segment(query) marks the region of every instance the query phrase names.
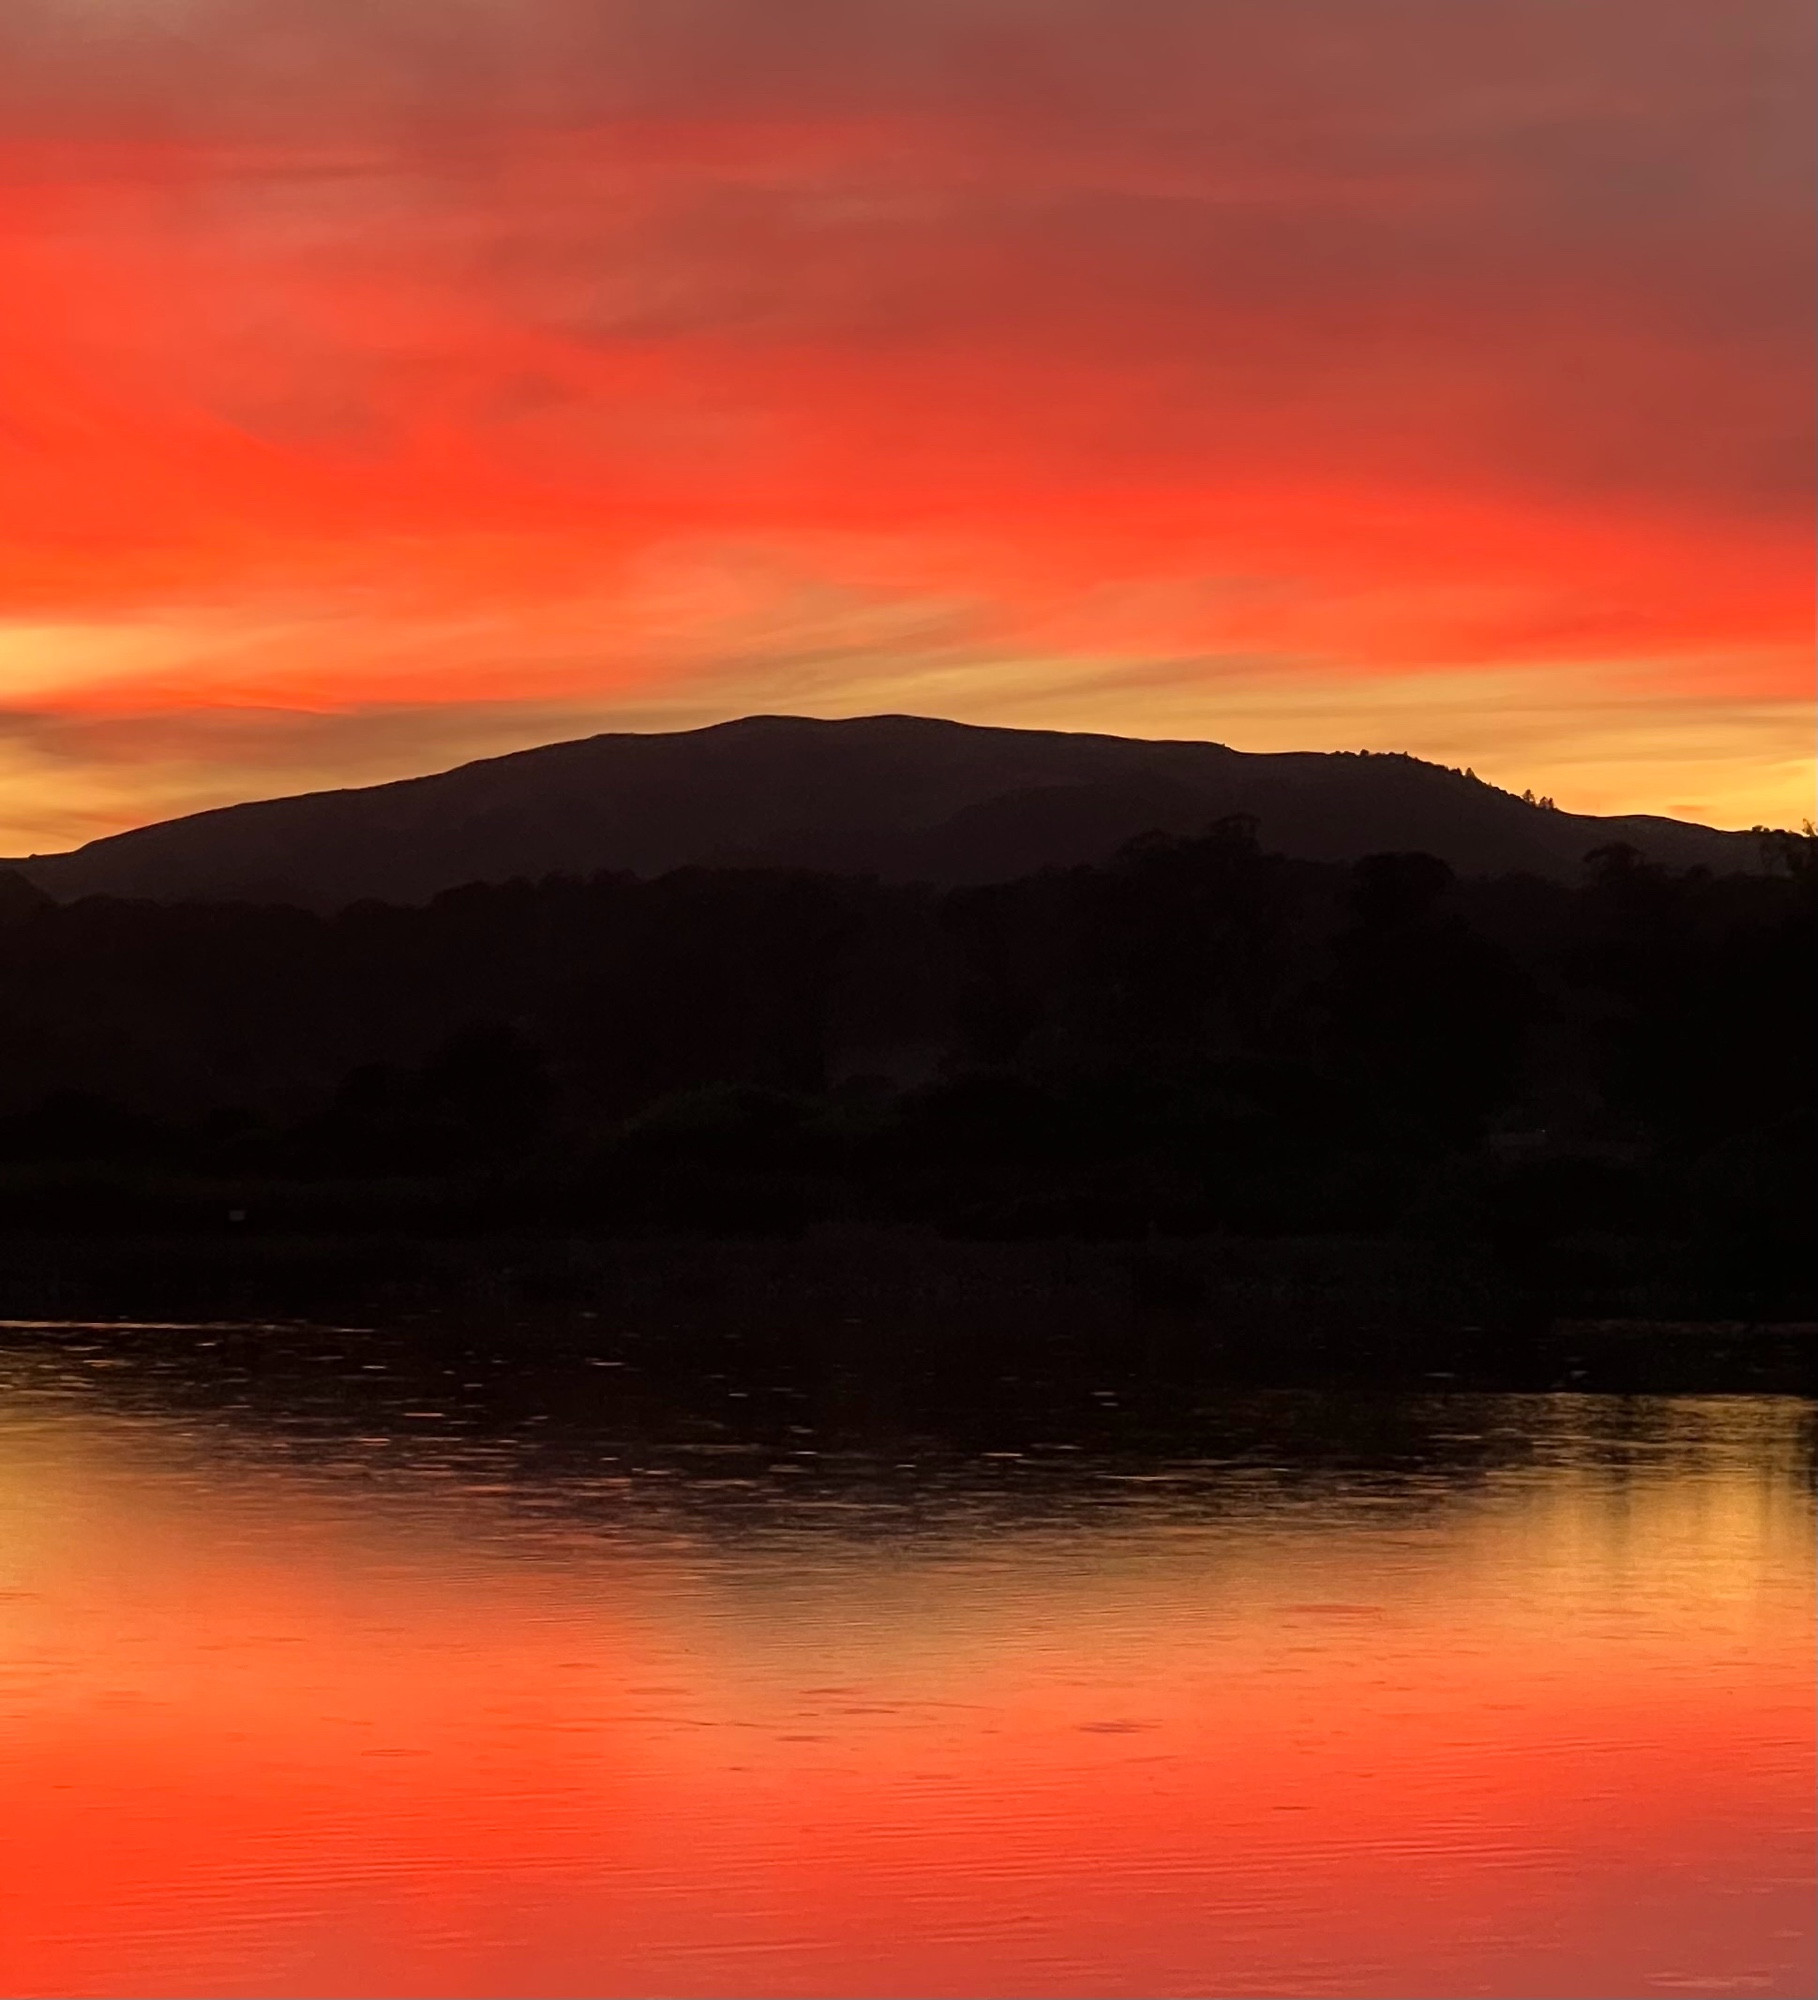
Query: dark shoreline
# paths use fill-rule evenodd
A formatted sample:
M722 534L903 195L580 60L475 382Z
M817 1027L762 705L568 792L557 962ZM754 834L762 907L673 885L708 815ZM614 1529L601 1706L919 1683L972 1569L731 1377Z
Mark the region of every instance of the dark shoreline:
M828 1230L793 1239L557 1236L18 1236L0 1240L0 1337L31 1338L30 1322L221 1322L240 1328L308 1322L409 1329L430 1342L483 1330L527 1358L576 1345L636 1356L639 1367L682 1378L738 1353L887 1373L905 1368L965 1383L1005 1364L1138 1380L1378 1386L1423 1382L1531 1390L1818 1394L1818 1328L1781 1317L1757 1319L1646 1279L1591 1291L1514 1283L1505 1269L1467 1249L1396 1238L1166 1238L1143 1241L971 1241L912 1231Z

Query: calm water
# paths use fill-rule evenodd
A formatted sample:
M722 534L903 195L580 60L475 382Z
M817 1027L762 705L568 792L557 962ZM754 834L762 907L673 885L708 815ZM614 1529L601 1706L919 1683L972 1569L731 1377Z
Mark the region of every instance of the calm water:
M483 1340L454 1347L330 1331L16 1329L0 1346L0 1991L36 1995L1802 1995L1814 1990L1813 1411L1793 1399L1345 1394L1133 1399L1119 1388L1004 1386L963 1424L843 1379L722 1371L680 1399L603 1352L523 1365Z

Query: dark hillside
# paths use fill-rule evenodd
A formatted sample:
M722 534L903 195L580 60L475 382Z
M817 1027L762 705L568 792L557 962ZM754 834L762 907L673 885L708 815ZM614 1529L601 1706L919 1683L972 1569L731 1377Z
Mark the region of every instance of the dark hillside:
M759 717L677 734L600 736L481 761L433 777L224 808L102 839L72 853L12 863L58 899L97 894L154 898L286 901L324 910L365 898L414 903L468 882L616 871L651 877L683 866L800 868L953 885L1007 880L1046 867L1103 862L1121 842L1151 829L1185 834L1233 812L1256 818L1270 847L1299 859L1351 862L1370 852L1427 850L1464 875L1524 872L1573 881L1587 851L1621 840L1662 865L1730 871L1757 865L1752 838L1660 818L1595 818L1544 809L1460 773L1403 756L1241 753L1216 744L982 728L905 716L835 721Z

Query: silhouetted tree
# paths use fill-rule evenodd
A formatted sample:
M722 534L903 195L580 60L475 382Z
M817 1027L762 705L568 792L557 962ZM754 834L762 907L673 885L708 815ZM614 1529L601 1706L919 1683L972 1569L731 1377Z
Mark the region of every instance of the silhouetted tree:
M1438 909L1454 878L1448 865L1428 854L1367 856L1353 870L1352 904L1358 922L1334 942L1335 968L1325 987L1333 1049L1393 1125L1408 1124L1455 1144L1477 1133L1489 1113L1507 1100L1516 1082L1531 1002L1526 979L1508 954L1473 931L1461 916Z

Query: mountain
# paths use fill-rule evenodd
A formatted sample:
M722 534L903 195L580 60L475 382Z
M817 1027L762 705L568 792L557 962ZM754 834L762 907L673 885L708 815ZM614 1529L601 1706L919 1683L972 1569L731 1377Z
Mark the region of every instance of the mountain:
M1265 847L1303 858L1348 861L1373 851L1428 850L1464 874L1530 873L1574 879L1588 850L1622 841L1669 865L1745 871L1758 865L1753 838L1657 816L1580 816L1530 804L1475 778L1405 756L1343 753L1247 754L1213 743L978 727L902 715L834 721L759 715L682 733L605 734L469 763L448 772L404 781L230 806L99 839L69 853L6 863L59 900L97 893L161 900L268 900L328 908L366 897L412 903L464 882L612 870L652 876L680 866L785 865L950 884L1008 879L1042 867L1100 860L1126 839L1148 830L1190 832L1227 813L1254 815Z

